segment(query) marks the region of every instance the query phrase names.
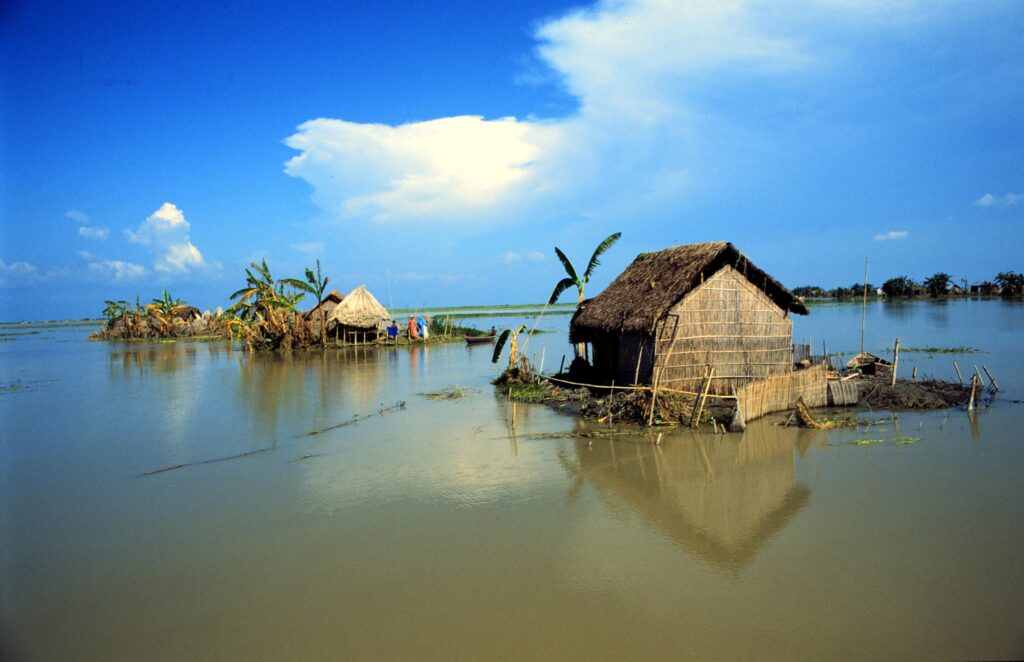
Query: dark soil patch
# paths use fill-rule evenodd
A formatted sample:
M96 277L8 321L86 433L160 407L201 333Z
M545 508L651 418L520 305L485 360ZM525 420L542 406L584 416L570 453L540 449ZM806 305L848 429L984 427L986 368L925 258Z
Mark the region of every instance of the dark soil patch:
M859 396L859 404L877 408L900 409L937 409L962 406L967 404L970 394L970 389L957 383L934 380L915 382L907 380L898 380L895 386L891 385L888 377L864 376L857 380Z

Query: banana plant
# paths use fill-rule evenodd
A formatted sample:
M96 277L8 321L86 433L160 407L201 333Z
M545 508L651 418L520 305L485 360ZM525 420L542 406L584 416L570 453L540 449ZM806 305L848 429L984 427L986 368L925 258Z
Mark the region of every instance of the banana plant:
M565 290L575 286L578 291L578 305L583 302L585 288L595 268L600 265L600 257L616 243L621 236L621 232L617 232L608 236L596 247L584 272L581 277L569 258L557 247L553 248L568 276L557 282L548 302L549 305L554 304ZM583 354L583 344L576 344L573 351L577 357Z
M514 368L518 358L518 336L526 329L526 325L522 324L519 328L514 330L510 328L504 329L497 339L492 357L492 363L497 363L504 347L509 338L511 338L508 369Z
M604 239L597 247L592 255L585 271L581 277L569 258L556 246L554 250L568 276L559 281L556 285L549 300L549 305L555 303L564 291L574 286L578 289L578 304L584 300L584 290L595 268L600 265L600 257L615 244L621 236L621 232L616 232Z
M326 311L322 308L323 299L329 279L321 274L321 264L317 258L315 275L311 268L305 268L305 281L294 279L285 279L281 282L296 290L316 297L320 321L320 339L322 347L326 345Z

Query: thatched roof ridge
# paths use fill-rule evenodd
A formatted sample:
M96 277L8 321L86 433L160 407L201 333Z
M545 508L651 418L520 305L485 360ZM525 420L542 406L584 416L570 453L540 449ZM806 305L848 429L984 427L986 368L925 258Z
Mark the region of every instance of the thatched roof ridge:
M303 314L303 318L307 320L313 319L314 315L318 315L320 308L323 307L328 317L335 307L343 301L344 296L337 291L332 289L324 298L323 301L315 305Z
M808 311L801 300L776 280L750 262L748 258L729 242L709 242L675 247L652 253L641 253L601 294L580 304L571 322L570 339L574 342L586 342L595 333L652 333L656 323L681 299L724 266L732 266L784 310L806 315Z
M382 328L390 317L389 313L367 289L364 285L360 285L349 293L333 310L329 319L347 327L365 329L377 329Z

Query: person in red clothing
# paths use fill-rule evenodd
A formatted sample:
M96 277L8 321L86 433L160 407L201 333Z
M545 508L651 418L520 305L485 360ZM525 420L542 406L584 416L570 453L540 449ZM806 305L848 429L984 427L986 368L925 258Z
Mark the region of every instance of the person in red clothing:
M410 340L415 340L419 338L417 327L416 319L412 316L410 316L408 322L408 334Z

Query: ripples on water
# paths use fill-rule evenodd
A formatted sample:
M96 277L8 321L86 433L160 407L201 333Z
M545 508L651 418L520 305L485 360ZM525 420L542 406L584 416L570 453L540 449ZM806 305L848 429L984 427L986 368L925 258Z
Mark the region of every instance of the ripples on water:
M0 386L22 385L0 392L2 653L29 659L386 658L859 657L1012 657L1024 654L1024 536L1020 474L1023 378L1018 346L1024 315L1019 304L974 301L870 307L868 350L882 352L898 334L904 346L972 346L986 353L964 356L906 354L905 367L951 379L952 362L988 364L1006 391L993 407L969 417L964 411L861 414L872 429L807 431L780 428L768 417L738 436L670 430L659 447L646 431L595 440L531 436L591 429L543 407L517 406L515 428L507 402L493 393L490 347L443 346L251 355L217 344L122 345L84 342L85 330L51 330L0 344ZM796 335L839 351L858 349L860 310L843 306L818 309L797 322ZM544 323L563 332L535 337L528 352L544 353L550 370L565 351L564 314ZM469 398L436 401L419 394L455 385L468 387ZM920 437L918 444L897 445L897 437ZM864 438L888 441L858 447Z

